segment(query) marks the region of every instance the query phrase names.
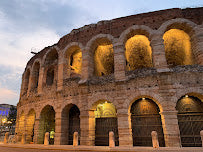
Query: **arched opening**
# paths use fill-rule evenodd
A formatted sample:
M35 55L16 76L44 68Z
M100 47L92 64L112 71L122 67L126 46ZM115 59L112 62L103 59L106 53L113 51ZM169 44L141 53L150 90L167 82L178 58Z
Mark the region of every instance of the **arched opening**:
M28 68L25 74L24 81L24 87L23 91L24 89L24 94L26 94L28 89L29 83L30 74L30 70Z
M54 76L55 72L54 74L54 69L55 68L51 67L47 70L46 82L47 86L51 86L54 82Z
M96 76L100 76L112 74L114 71L114 55L113 46L111 42L108 39L102 38L99 39L98 38L94 44L93 43L92 49L94 52L94 72Z
M152 50L150 45L150 41L148 39L145 35L134 35L134 36L130 38L126 41L125 46L126 66L126 70L129 71L137 69L145 68L149 67L153 67L152 58Z
M25 128L24 130L25 126L25 116L24 111L22 111L19 118L18 132L18 136L22 137L23 132L24 134ZM22 138L17 139L20 141L21 139Z
M78 132L79 136L79 145L80 143L80 112L78 107L77 106L73 104L70 104L68 105L63 109L62 114L62 123L61 127L62 135L62 140L61 138L62 143L60 144L67 145L73 145L73 136L74 132Z
M109 101L101 100L94 106L94 110L95 124L92 125L95 125L95 146L108 146L109 144L109 132L112 131L114 132L115 140L115 145L118 146L119 144L118 127L117 117L116 110L115 106L110 102Z
M168 67L173 67L179 65L190 65L194 64L194 59L193 54L191 48L190 36L184 31L179 29L171 29L167 31L166 31L163 36L164 42L165 52L167 63L170 66Z
M34 65L32 75L32 80L33 78L32 83L32 89L36 89L38 86L39 72L40 66L39 62L36 62Z
M39 127L39 133L38 140L38 144L43 144L44 142L44 136L46 132L49 132L50 136L49 144L50 142L50 144L54 144L54 140L55 128L55 112L52 106L48 105L46 106L42 109L42 110L40 114Z
M156 105L154 101L148 98L140 98L133 103L130 110L131 114L131 120L133 140L133 146L152 146L152 140L151 133L152 131L156 131L158 135L159 144L161 147L165 146L165 143L164 138L162 125L159 107Z
M34 109L31 109L28 114L26 121L26 129L27 133L26 136L26 140L28 143L33 142L34 132L35 117L35 113Z
M48 53L45 60L45 71L47 71L46 74L46 84L47 86L51 86L51 85L55 84L55 80L57 80L56 77L56 75L58 67L58 54L56 50L54 49Z
M181 139L181 143L183 147L200 147L202 146L201 143L200 131L203 130L203 102L198 98L194 96L190 95L185 95L179 99L177 103L176 108L178 112L178 120L180 132Z
M69 48L66 53L66 58L68 66L68 69L65 70L70 70L70 76L74 76L75 74L78 75L76 74L81 74L82 66L82 53L81 49L77 46L73 46Z

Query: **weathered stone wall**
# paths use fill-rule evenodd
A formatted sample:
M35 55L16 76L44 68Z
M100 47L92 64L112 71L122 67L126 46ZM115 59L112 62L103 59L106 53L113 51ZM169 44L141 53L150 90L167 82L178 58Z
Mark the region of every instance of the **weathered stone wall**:
M202 20L203 8L195 8L193 9L172 9L130 16L107 21L102 21L95 24L88 25L73 31L69 34L61 38L57 44L46 48L33 57L28 63L22 78L21 94L18 106L18 111L16 131L20 137L23 132L27 132L26 128L19 128L21 114L25 115L25 127L29 111L33 109L35 111L34 142L38 144L40 114L43 108L47 105L53 106L55 113L55 144L62 144L62 112L65 106L70 104L74 104L80 109L80 129L81 127L80 142L81 145L94 145L94 130L93 105L98 101L102 99L107 100L113 103L117 110L119 141L119 146L132 146L132 133L130 111L132 103L137 99L144 97L152 99L159 106L163 129L166 147L178 147L181 145L180 140L180 134L177 117L176 103L183 95L190 94L202 99L203 93L203 30ZM192 51L196 61L197 65L190 65L178 66L171 68L167 65L165 54L164 45L162 37L165 32L173 28L181 29L186 32L191 38ZM125 41L136 34L145 35L149 39L152 52L153 68L138 69L133 71L126 71L125 52ZM112 43L114 51L114 73L109 75L98 77L94 75L94 61L93 56L95 44L103 44L103 40L107 40ZM65 56L67 50L74 46L80 47L82 54L82 74L71 75L67 63ZM54 76L54 83L50 86L46 86L46 74L47 68L45 61L47 54L54 49L58 54L58 60L54 67L55 71ZM29 88L33 87L29 83L27 91L25 84L26 74L29 69L31 75L28 82L32 82L32 73L35 62L39 62L40 66L37 90L34 91Z

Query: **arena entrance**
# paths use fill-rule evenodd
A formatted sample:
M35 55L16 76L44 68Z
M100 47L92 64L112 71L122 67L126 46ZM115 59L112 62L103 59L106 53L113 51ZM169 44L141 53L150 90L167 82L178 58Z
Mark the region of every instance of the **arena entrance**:
M101 101L97 106L95 112L94 110L95 118L95 146L108 146L109 144L109 132L112 131L114 132L115 140L115 145L118 146L119 144L118 127L116 112L116 110L115 106L111 103L107 101Z
M158 137L159 143L161 147L165 146L163 131L162 126L161 117L159 113L160 112L159 108L154 102L154 101L148 98L142 98L137 100L132 104L130 112L131 112L131 122L132 128L133 142L133 146L152 146L152 140L151 133L152 131L156 131L158 135Z
M79 136L79 145L80 143L80 111L78 107L76 105L72 104L69 104L65 106L62 112L62 116L61 135L61 144L64 145L73 145L73 136L74 132L78 132Z
M203 130L203 102L198 98L193 96L185 95L185 96L178 100L176 108L178 111L178 120L180 132L181 139L181 143L183 147L201 147L202 145L200 134L200 131Z
M46 132L49 132L50 136L49 144L52 144L53 146L54 142L55 126L55 112L52 106L48 105L46 106L45 106L41 112L40 117L39 123L40 123L39 129L39 133L38 142L39 144L43 144L44 142L44 136Z
M73 143L73 136L74 132L78 132L79 136L80 137L80 112L77 106L75 105L70 109L69 114L69 145L72 145ZM80 143L80 138L79 139L79 145Z

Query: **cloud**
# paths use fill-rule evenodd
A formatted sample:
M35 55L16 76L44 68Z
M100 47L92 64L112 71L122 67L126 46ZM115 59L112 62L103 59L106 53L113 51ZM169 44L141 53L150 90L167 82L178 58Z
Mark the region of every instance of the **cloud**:
M8 104L11 104L16 105L19 95L15 92L11 90L4 88L0 88L0 104L6 104L4 103Z

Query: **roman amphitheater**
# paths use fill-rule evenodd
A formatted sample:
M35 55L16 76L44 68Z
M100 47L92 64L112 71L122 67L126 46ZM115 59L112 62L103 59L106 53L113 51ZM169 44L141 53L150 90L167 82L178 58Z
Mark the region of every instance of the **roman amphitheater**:
M64 36L55 44L45 48L32 57L29 61L22 76L22 81L20 99L16 109L18 109L17 116L16 133L20 142L23 132L26 136L26 143L43 144L46 131L50 133L50 144L59 145L73 145L73 133L78 131L79 137L79 144L87 146L109 146L109 131L114 131L115 145L119 147L126 146L145 146L143 147L152 146L152 142L151 131L157 131L160 147L202 147L200 132L203 128L203 21L203 8L202 8L171 9L123 17L105 21L101 21L96 24L92 24L73 30L68 34Z

